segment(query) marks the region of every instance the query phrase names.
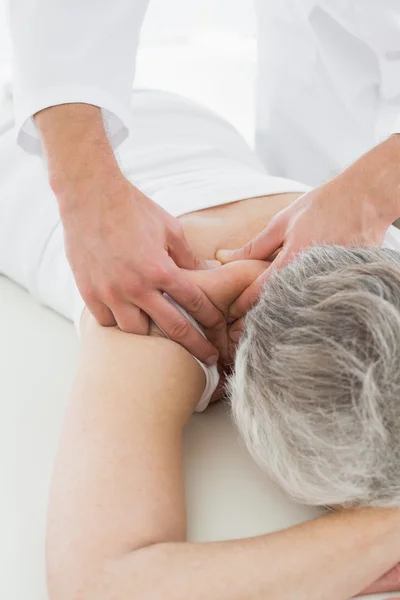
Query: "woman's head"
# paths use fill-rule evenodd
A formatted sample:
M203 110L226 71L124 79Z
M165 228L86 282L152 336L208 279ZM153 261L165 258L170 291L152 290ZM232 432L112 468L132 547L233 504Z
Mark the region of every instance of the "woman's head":
M301 502L320 505L366 506L400 506L400 254L390 250L327 246L310 248L286 268L273 274L266 284L259 302L246 317L245 331L237 353L235 372L230 383L233 415L244 441L257 462L292 496Z

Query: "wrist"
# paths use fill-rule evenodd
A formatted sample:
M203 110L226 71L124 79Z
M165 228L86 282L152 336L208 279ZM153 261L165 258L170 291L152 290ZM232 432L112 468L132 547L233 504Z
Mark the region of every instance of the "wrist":
M77 219L81 219L88 223L94 220L107 220L112 212L118 211L122 203L124 203L129 195L130 182L126 180L121 171L107 173L105 170L97 175L92 176L73 181L70 180L57 188L56 196L61 219L65 227L72 223Z
M111 197L116 196L117 191L127 182L119 168L113 164L107 163L102 156L96 157L95 153L90 153L96 166L92 165L90 169L86 168L85 164L66 163L65 168L56 168L49 171L49 182L53 192L56 197L62 219L69 214L82 210L86 211L91 208L99 205L99 198L107 196Z
M101 188L108 182L119 180L123 177L105 132L100 109L94 106L83 104L69 104L47 108L34 116L42 139L47 161L49 183L58 200L62 207L72 201L73 197L86 196L92 190Z

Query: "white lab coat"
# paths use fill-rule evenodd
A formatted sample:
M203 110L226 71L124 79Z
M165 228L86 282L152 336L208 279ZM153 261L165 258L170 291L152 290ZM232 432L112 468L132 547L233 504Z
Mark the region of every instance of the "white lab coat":
M272 173L314 184L331 177L393 132L400 132L400 0L255 0L258 18L259 42L257 146L260 155ZM85 102L101 107L110 141L115 148L128 134L131 89L140 29L149 0L13 0L11 4L11 23L14 42L15 104L18 141L28 152L40 153L40 146L32 115L46 107L68 102Z

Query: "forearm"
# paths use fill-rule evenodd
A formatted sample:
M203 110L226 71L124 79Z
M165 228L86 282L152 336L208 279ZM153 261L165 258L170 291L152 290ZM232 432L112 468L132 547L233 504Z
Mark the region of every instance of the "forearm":
M159 338L126 334L115 328L100 327L86 311L81 323L82 353L62 432L49 501L47 544L47 566L50 600L82 600L88 579L94 574L93 581L99 581L105 557L122 556L128 550L166 541L183 541L186 534L185 502L181 458L183 429L204 389L204 372L187 352L169 340Z
M400 553L399 512L364 510L331 515L286 531L247 540L207 544L185 543L185 515L181 460L182 430L202 392L204 381L202 370L189 354L169 340L127 335L117 330L98 327L87 314L82 324L83 354L65 423L51 493L48 536L48 573L51 600L109 600L110 596L122 599L165 600L259 600L272 597L276 600L345 600L364 589L398 562Z
M333 514L282 532L242 541L197 544L191 543L159 544L134 552L114 561L106 574L84 600L106 600L103 590L121 599L130 600L137 597L147 600L177 600L190 598L194 600L264 600L269 597L278 600L345 600L359 593L385 572L392 568L400 558L399 512L366 510Z
M38 113L35 118L42 140L48 167L50 185L57 197L62 209L73 209L73 205L80 195L87 201L88 191L91 187L98 189L102 182L111 182L122 175L119 168L105 131L100 109L94 106L83 104L66 104L48 108Z

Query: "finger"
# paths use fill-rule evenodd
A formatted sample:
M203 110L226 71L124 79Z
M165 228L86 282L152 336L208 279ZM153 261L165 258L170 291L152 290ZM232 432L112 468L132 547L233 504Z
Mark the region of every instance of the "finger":
M127 302L113 308L113 312L118 326L120 330L126 333L141 335L147 335L149 331L149 316L139 308L133 304Z
M161 293L156 293L147 304L146 309L153 320L168 337L181 345L202 362L209 365L215 364L218 359L218 353L212 345L190 322L187 318L164 297Z
M224 359L228 352L228 340L226 330L226 319L222 312L217 308L214 305L200 287L181 270L174 267L173 274L167 287L163 290L193 317L201 325L206 329L206 333L208 338Z
M165 285L163 290L200 323L203 327L210 328L220 328L225 327L226 320L221 311L217 309L200 287L194 282L193 278L189 278L185 272L174 265L173 264L169 274L169 280Z
M258 301L265 282L265 274L270 270L267 269L247 288L231 306L229 310L229 316L235 319L239 319L243 317Z
M285 248L284 250L280 252L273 262L272 262L270 266L264 273L265 277L265 281L271 277L274 271L280 270L286 266L296 255L288 249Z
M267 260L283 243L287 222L284 213L278 213L265 229L241 248L236 250L228 250L222 249L217 251L216 258L224 264L238 260L254 259L255 260Z
M207 269L206 261L197 257L187 240L183 232L183 229L179 226L177 233L173 236L168 245L169 254L177 266L184 269L192 270Z
M86 303L87 307L93 316L99 324L105 327L112 327L116 325L116 320L111 309L102 302L97 302L91 301Z
M222 264L220 261L216 260L205 260L206 266L209 270L218 268L222 266Z
M266 281L271 277L274 272L283 268L287 266L291 262L296 259L299 254L300 250L294 251L289 247L285 247L285 249L280 252L271 264L270 266L264 273L265 276L264 281Z
M229 329L229 338L232 343L236 346L237 346L243 333L244 329L244 319L242 318L235 321L234 322Z
M259 299L266 281L272 276L273 272L287 265L293 255L289 251L283 250L265 271L248 287L230 307L229 311L229 315L231 318L238 319L242 317L257 303Z
M283 250L283 246L280 246L278 249L273 252L269 258L269 261L272 262L277 258L282 251Z

